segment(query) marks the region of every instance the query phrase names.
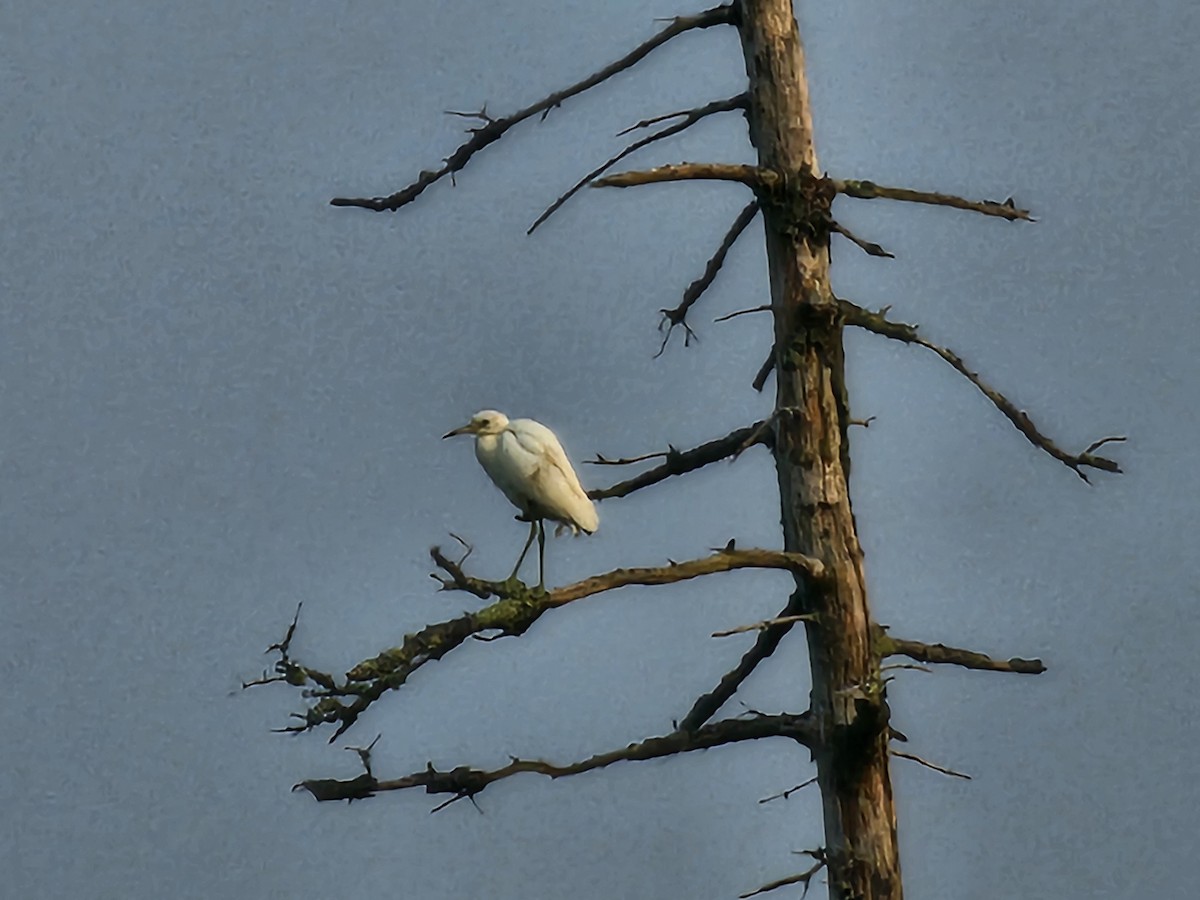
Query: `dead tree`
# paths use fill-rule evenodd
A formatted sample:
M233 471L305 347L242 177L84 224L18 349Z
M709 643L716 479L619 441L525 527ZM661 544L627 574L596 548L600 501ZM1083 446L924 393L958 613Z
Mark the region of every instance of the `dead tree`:
M401 643L336 676L303 664L291 655L295 622L278 645L274 672L253 683L284 682L303 689L310 702L288 731L306 731L330 724L337 738L370 706L429 660L440 659L469 639L520 636L542 615L576 601L624 586L666 584L743 568L778 568L792 573L796 586L776 617L734 630L757 633L754 645L712 691L700 697L672 732L568 764L514 758L501 768L424 769L390 780L372 772L369 748L359 749L365 772L353 780L313 779L298 784L319 800L356 799L410 787L449 796L442 806L476 796L493 782L527 771L557 779L627 760L644 760L766 737L787 737L810 750L823 803L825 846L808 851L812 866L750 893L796 884L805 886L824 868L832 898L901 898L902 892L889 761L893 756L925 761L892 746L905 738L891 725L884 662L892 657L992 671L1035 674L1045 671L1040 659L998 659L980 652L893 637L872 619L848 486L852 416L844 378L843 330L849 326L931 350L968 379L1037 448L1063 463L1086 482L1090 470L1118 473L1118 463L1096 452L1119 437L1102 438L1077 454L1058 447L1025 413L971 370L957 354L922 337L915 328L833 295L829 274L830 236L839 234L873 256L890 256L881 246L852 234L832 216L836 196L941 205L1008 220L1031 220L1013 201L984 201L825 176L817 165L802 46L791 0L741 0L673 20L654 37L591 76L505 117L455 112L474 121L467 140L436 169L422 171L414 182L389 196L334 199L335 206L394 212L469 163L474 156L527 118L542 116L642 59L660 45L689 31L725 25L739 34L748 79L746 92L699 107L640 121L629 130L657 128L584 176L531 224L530 233L584 187L627 187L655 182L712 179L741 182L753 195L700 275L674 307L662 309L663 348L678 327L687 343L694 335L687 316L717 275L729 249L757 214L764 218L770 281L769 301L747 312L771 312L775 342L752 384L760 392L774 372L777 398L770 417L690 450L593 461L603 465L628 465L661 458L657 465L592 495L596 499L616 499L757 446L769 447L777 467L783 536L781 549L726 548L691 560L656 567L619 569L547 591L535 591L515 579L499 582L477 578L435 546L431 554L442 589L469 592L485 603L479 610L405 635ZM759 714L712 721L716 713L798 622L806 631L813 687L807 710L797 713ZM736 111L744 114L758 164L684 163L606 176L612 167L635 150L680 132L707 116Z

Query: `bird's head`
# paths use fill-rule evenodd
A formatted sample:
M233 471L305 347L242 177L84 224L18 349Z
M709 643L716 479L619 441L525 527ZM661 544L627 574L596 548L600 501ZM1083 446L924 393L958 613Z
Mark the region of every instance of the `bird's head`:
M503 413L493 410L483 410L473 415L469 423L453 430L443 435L443 439L462 434L487 435L494 435L503 432L509 424L509 420Z

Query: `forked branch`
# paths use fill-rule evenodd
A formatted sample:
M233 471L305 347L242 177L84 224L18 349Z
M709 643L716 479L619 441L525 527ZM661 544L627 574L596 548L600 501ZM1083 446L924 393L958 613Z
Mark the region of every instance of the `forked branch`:
M769 445L773 438L773 432L768 428L764 428L765 420L736 430L725 436L686 451L679 451L672 448L662 454L664 462L633 477L607 488L590 490L587 495L595 500L624 497L633 492L660 482L672 476L684 474L726 458L733 457L752 446L760 444ZM627 460L612 460L597 456L597 460L591 460L591 464L625 464ZM648 454L638 458L632 458L629 462L652 458L660 454Z
M870 312L849 301L839 299L839 306L846 324L856 326L894 340L921 346L935 353L976 386L1031 444L1061 462L1077 474L1084 482L1089 482L1086 467L1117 474L1122 471L1117 462L1094 452L1105 444L1125 441L1123 436L1104 437L1094 442L1081 452L1073 454L1064 450L1039 430L1025 411L1019 409L1001 393L990 386L955 353L920 336L916 326L888 320L882 312Z
M554 779L603 768L617 762L650 760L735 743L771 737L786 737L810 747L816 737L810 717L806 714L755 715L748 718L726 719L694 732L676 731L664 736L650 738L570 764L558 765L543 760L512 758L508 765L490 771L463 766L445 771L436 770L431 763L423 770L404 777L388 780L376 780L369 769L369 756L363 761L368 770L356 778L344 781L324 779L303 781L294 788L308 790L318 801L363 799L383 792L422 787L429 794L452 794L451 798L436 808L435 812L458 800L475 797L489 785L521 773L535 773Z
M709 180L739 182L756 190L773 185L778 181L777 173L751 165L714 163L698 163L684 162L657 167L647 170L638 170L614 174L591 182L591 187L615 187L622 188L657 183L698 180Z
M682 326L685 332L685 347L697 336L685 319L689 310L711 285L722 267L730 249L756 216L759 209L758 201L753 201L742 210L727 232L717 250L706 264L704 272L687 287L680 302L676 307L659 309L662 316L659 328L665 332L655 358L661 356L675 327Z
M527 234L531 234L580 190L621 160L651 143L676 135L708 116L721 112L746 108L747 94L743 93L725 100L715 101L700 107L670 114L651 120L644 120L633 127L639 127L672 118L683 117L680 121L634 142L587 174L551 204L533 223L527 230Z
M292 732L305 732L326 723L338 725L331 741L346 731L383 693L400 688L414 672L432 660L439 659L471 638L517 636L525 633L546 611L604 592L632 585L661 585L690 580L704 575L749 568L785 570L818 582L827 576L822 562L791 552L760 549L738 549L728 546L704 557L664 566L616 569L548 592L528 589L520 580L489 581L468 576L435 546L430 555L444 575L437 576L444 590L462 590L484 598L497 598L486 607L405 635L401 644L356 665L341 679L291 660L287 641L272 648L281 655L274 668L281 679L259 679L258 685L282 679L318 701L296 717L300 722L281 730Z
M582 80L564 89L552 93L538 101L506 117L494 118L482 111L472 115L483 123L469 130L472 136L436 169L422 171L414 182L390 196L369 198L335 198L330 203L335 206L364 208L376 211L393 211L413 201L432 184L463 169L474 155L501 138L512 127L536 115L545 115L568 99L584 92L636 64L654 50L681 34L691 30L708 28L717 25L736 24L736 11L732 3L708 9L696 15L675 17L665 28L624 56Z

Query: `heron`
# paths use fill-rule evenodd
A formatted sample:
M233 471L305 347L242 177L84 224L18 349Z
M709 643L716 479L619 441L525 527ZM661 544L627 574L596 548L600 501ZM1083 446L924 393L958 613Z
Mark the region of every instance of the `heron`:
M545 519L560 523L556 533L564 531L594 533L600 524L593 501L588 497L556 435L546 426L532 419L511 419L497 410L483 410L473 415L469 423L443 435L443 439L465 434L475 435L475 456L491 480L520 512L517 520L530 522L530 533L509 579L517 575L536 537L539 547L539 590L544 586Z

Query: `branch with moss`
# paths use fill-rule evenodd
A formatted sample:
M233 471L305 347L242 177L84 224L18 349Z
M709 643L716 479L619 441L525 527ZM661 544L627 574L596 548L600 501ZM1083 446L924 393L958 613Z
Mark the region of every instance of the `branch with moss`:
M735 457L752 446L761 445L769 446L774 437L771 429L764 427L766 419L750 425L736 430L722 437L685 451L681 451L669 446L667 451L635 457L612 460L597 454L597 459L586 461L594 465L626 465L662 456L664 462L633 477L606 488L590 490L587 495L595 500L601 500L624 497L636 491L663 481L670 477L687 473L723 459Z
M1042 674L1047 670L1041 659L1027 659L1021 658L997 659L983 653L945 645L940 643L932 644L895 638L887 634L880 626L876 631L875 648L880 660L892 656L904 656L921 663L955 665L969 669L1022 674Z
M461 590L494 602L477 611L431 625L404 636L402 643L352 667L343 678L296 662L289 653L293 625L286 640L270 648L279 654L274 675L243 686L281 681L305 689L305 696L317 701L304 712L293 714L299 721L280 730L288 732L306 732L327 723L338 725L331 742L349 729L368 708L386 692L400 688L414 672L432 660L437 660L472 638L487 640L524 634L543 613L584 598L631 585L658 585L676 583L715 573L745 569L781 569L817 582L826 579L826 568L820 561L793 552L759 549L735 549L731 544L705 557L658 567L622 568L575 582L548 592L531 589L517 579L490 581L467 575L459 563L449 559L435 546L430 554L443 575L436 575L444 590Z
M679 121L632 143L581 178L567 191L556 199L532 224L527 230L527 234L531 234L580 190L621 160L652 143L678 134L705 118L716 113L745 109L748 95L743 93L727 99L712 102L703 106L641 121L623 134L634 128L643 127L672 118L682 118Z
M494 119L483 108L477 113L454 113L479 120L482 124L468 130L471 136L437 169L420 171L417 180L397 192L385 197L363 198L338 197L330 201L332 206L364 208L375 211L394 211L413 201L432 184L463 169L474 155L498 140L514 126L539 114L544 119L552 109L559 107L564 101L582 93L635 65L657 48L685 32L720 25L736 24L736 11L734 5L728 4L709 9L695 15L675 17L669 25L622 57L575 84L555 92L508 116Z
M461 766L442 772L429 763L425 769L400 778L386 780L376 779L371 770L369 750L357 748L365 769L362 775L350 780L314 779L304 781L293 788L307 790L317 801L364 799L383 792L420 788L431 794L451 794L451 798L433 810L439 810L461 799L472 799L491 784L522 773L533 773L556 779L595 770L623 761L644 761L736 743L772 737L786 737L810 748L817 736L809 714L756 714L746 718L729 719L709 725L695 732L676 731L664 736L650 738L570 764L558 765L543 760L512 757L508 765L490 770Z
M839 300L839 307L846 324L861 328L894 340L923 347L935 353L976 386L1031 444L1061 462L1077 474L1084 482L1089 482L1085 467L1117 474L1122 472L1118 462L1093 452L1106 444L1125 441L1124 436L1110 436L1096 440L1081 452L1072 454L1064 450L1039 430L1025 411L1019 409L1001 393L990 386L955 353L926 339L918 334L917 326L891 321L884 316L886 311L870 312L847 300Z

